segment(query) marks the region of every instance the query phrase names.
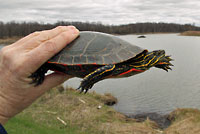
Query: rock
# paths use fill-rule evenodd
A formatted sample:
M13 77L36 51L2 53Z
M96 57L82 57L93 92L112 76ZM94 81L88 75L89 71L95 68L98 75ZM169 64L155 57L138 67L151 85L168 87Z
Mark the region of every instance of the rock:
M168 119L168 115L163 115L156 113L140 113L142 114L128 115L128 117L132 118L137 119L138 122L142 122L148 119L149 119L157 123L159 127L163 129L168 127L171 123L172 122Z
M137 37L139 38L146 38L146 36L142 35L140 36Z
M97 109L101 109L102 107L100 104L97 108Z

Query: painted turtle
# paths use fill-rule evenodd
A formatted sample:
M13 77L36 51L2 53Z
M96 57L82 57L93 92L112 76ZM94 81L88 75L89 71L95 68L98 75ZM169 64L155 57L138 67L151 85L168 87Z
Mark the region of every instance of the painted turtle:
M45 74L48 70L56 71L68 74L76 77L83 78L83 80L80 85L79 89L80 89L86 93L94 84L101 80L108 78L113 78L128 77L145 71L152 67L160 68L168 71L172 65L170 62L172 60L170 56L166 56L164 50L158 50L150 52L147 50L134 45L127 42L115 36L103 33L86 31L80 33L79 37L69 44L62 50L57 54L50 59L44 64L34 73L29 77L33 78L33 82L37 85L41 84L43 82Z

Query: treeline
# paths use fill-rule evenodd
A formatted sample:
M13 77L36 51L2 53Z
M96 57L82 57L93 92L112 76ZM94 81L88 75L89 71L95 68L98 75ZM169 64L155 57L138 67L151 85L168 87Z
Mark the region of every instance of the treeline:
M113 34L128 34L143 33L147 33L166 32L171 32L176 33L174 32L194 31L200 31L200 27L197 27L190 24L180 25L181 24L167 23L139 23L123 25L104 25L100 23L79 22L58 22L54 24L47 24L35 22L22 22L20 23L12 21L7 23L0 22L0 38L10 37L17 36L25 36L35 31L39 31L44 30L51 29L57 26L62 25L73 25L77 27L80 31L96 31L108 33Z

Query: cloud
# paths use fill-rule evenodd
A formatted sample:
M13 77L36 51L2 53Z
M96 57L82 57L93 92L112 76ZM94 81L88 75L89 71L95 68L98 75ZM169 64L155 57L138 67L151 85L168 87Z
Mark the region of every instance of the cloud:
M13 20L18 21L35 21L51 23L64 20L65 21L86 21L95 22L99 21L106 24L122 24L140 22L161 22L184 23L195 23L200 26L199 20L200 8L200 1L198 0L144 0L82 0L46 0L36 0L32 1L20 0L10 0L8 1L1 1L0 8L0 20L5 22Z

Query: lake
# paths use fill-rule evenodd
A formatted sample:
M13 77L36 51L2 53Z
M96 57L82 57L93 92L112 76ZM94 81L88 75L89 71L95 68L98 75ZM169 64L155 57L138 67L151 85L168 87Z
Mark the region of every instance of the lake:
M121 38L132 43L144 48L147 48L150 52L151 50L164 49L167 54L171 55L174 60L172 63L174 64L173 70L168 72L155 68L151 68L150 70L140 74L128 78L116 79L108 79L95 84L91 91L95 90L96 92L101 93L110 93L114 96L118 98L119 103L113 106L116 110L127 115L131 114L150 113L167 114L177 108L200 108L200 73L199 69L200 65L200 37L180 36L177 34L150 34L143 38L138 38L137 39L138 35L130 35L118 36ZM74 78L64 83L65 86L70 86L76 88L79 86L81 79Z
M132 43L144 48L147 48L150 52L151 50L164 49L166 52L166 54L171 55L174 60L172 63L174 64L173 70L168 72L156 68L152 68L145 72L128 78L114 79L110 79L104 80L94 85L91 91L94 90L99 93L110 93L118 98L119 103L113 107L120 112L129 115L133 114L148 113L157 113L162 115L167 114L177 108L200 108L200 73L199 69L200 65L200 37L182 36L177 35L179 34L150 34L145 36L148 38L138 38L137 39L138 35L130 35L118 36L121 38ZM81 79L75 78L65 82L65 86L71 86L75 88L79 86Z

